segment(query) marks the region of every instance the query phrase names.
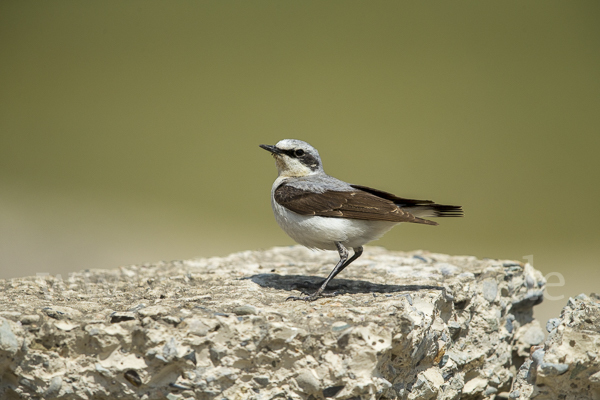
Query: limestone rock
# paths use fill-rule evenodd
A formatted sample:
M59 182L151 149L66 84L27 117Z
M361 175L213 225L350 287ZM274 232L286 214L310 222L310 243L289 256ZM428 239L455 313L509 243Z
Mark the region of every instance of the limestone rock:
M0 282L0 399L117 399L121 398L162 399L348 399L454 399L491 397L509 392L520 361L529 359L528 347L541 342L539 326L532 318L532 307L543 299L544 278L533 267L515 262L421 252L401 253L368 246L363 256L341 274L329 288L339 294L309 303L284 299L301 291L314 291L338 259L334 252L313 252L301 247L287 247L261 251L248 251L224 257L122 267L115 270L89 270L72 274L64 281L51 277L14 279ZM558 348L555 353L547 349L544 362L556 365L555 371L545 370L549 380L564 376L560 364L569 364L568 373L600 382L588 367L592 355L564 361ZM566 342L575 341L574 347L589 350L582 335L595 338L591 332L573 329ZM565 336L569 322L565 315L554 336Z
M524 399L533 398L541 400L560 399L595 400L600 398L600 296L593 294L589 297L581 293L577 297L569 299L559 318L550 320L546 326L549 332L548 338L539 346L535 350L521 367L511 393L513 399Z

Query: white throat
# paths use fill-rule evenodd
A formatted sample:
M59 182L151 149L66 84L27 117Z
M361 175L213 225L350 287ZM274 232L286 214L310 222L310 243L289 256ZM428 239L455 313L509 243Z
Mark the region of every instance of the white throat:
M303 164L297 159L292 158L285 156L277 156L276 159L276 164L278 171L278 177L302 177L315 174L319 172L318 170L316 171L311 170L310 168Z

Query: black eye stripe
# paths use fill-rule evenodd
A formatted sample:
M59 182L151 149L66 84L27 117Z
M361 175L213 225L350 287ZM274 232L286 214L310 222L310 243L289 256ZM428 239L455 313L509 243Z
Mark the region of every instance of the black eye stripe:
M281 152L287 155L292 158L297 158L296 154L294 153L298 150L294 149L289 149L285 150L281 150Z
M320 165L319 161L315 157L309 153L303 150L304 154L297 156L295 152L302 149L280 149L280 152L292 158L299 159L300 162L308 167L312 170L315 171L319 169Z

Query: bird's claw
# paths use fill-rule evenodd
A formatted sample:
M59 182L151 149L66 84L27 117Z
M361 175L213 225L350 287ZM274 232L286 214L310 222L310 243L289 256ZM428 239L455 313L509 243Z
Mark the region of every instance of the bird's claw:
M316 297L308 296L301 297L293 296L288 296L285 301L291 300L296 301L300 301L298 300L305 301L312 301L316 300Z
M326 293L320 293L316 292L316 293L302 297L295 296L291 296L287 297L285 301L291 300L298 301L304 301L311 302L316 300L321 297L334 297L338 295L338 292ZM308 293L302 292L303 295Z

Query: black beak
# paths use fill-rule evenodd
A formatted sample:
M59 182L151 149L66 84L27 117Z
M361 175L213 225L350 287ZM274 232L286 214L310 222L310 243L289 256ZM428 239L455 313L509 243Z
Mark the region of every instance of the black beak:
M275 155L277 155L282 154L281 150L280 150L276 147L272 145L266 145L262 144L258 146L270 152Z

